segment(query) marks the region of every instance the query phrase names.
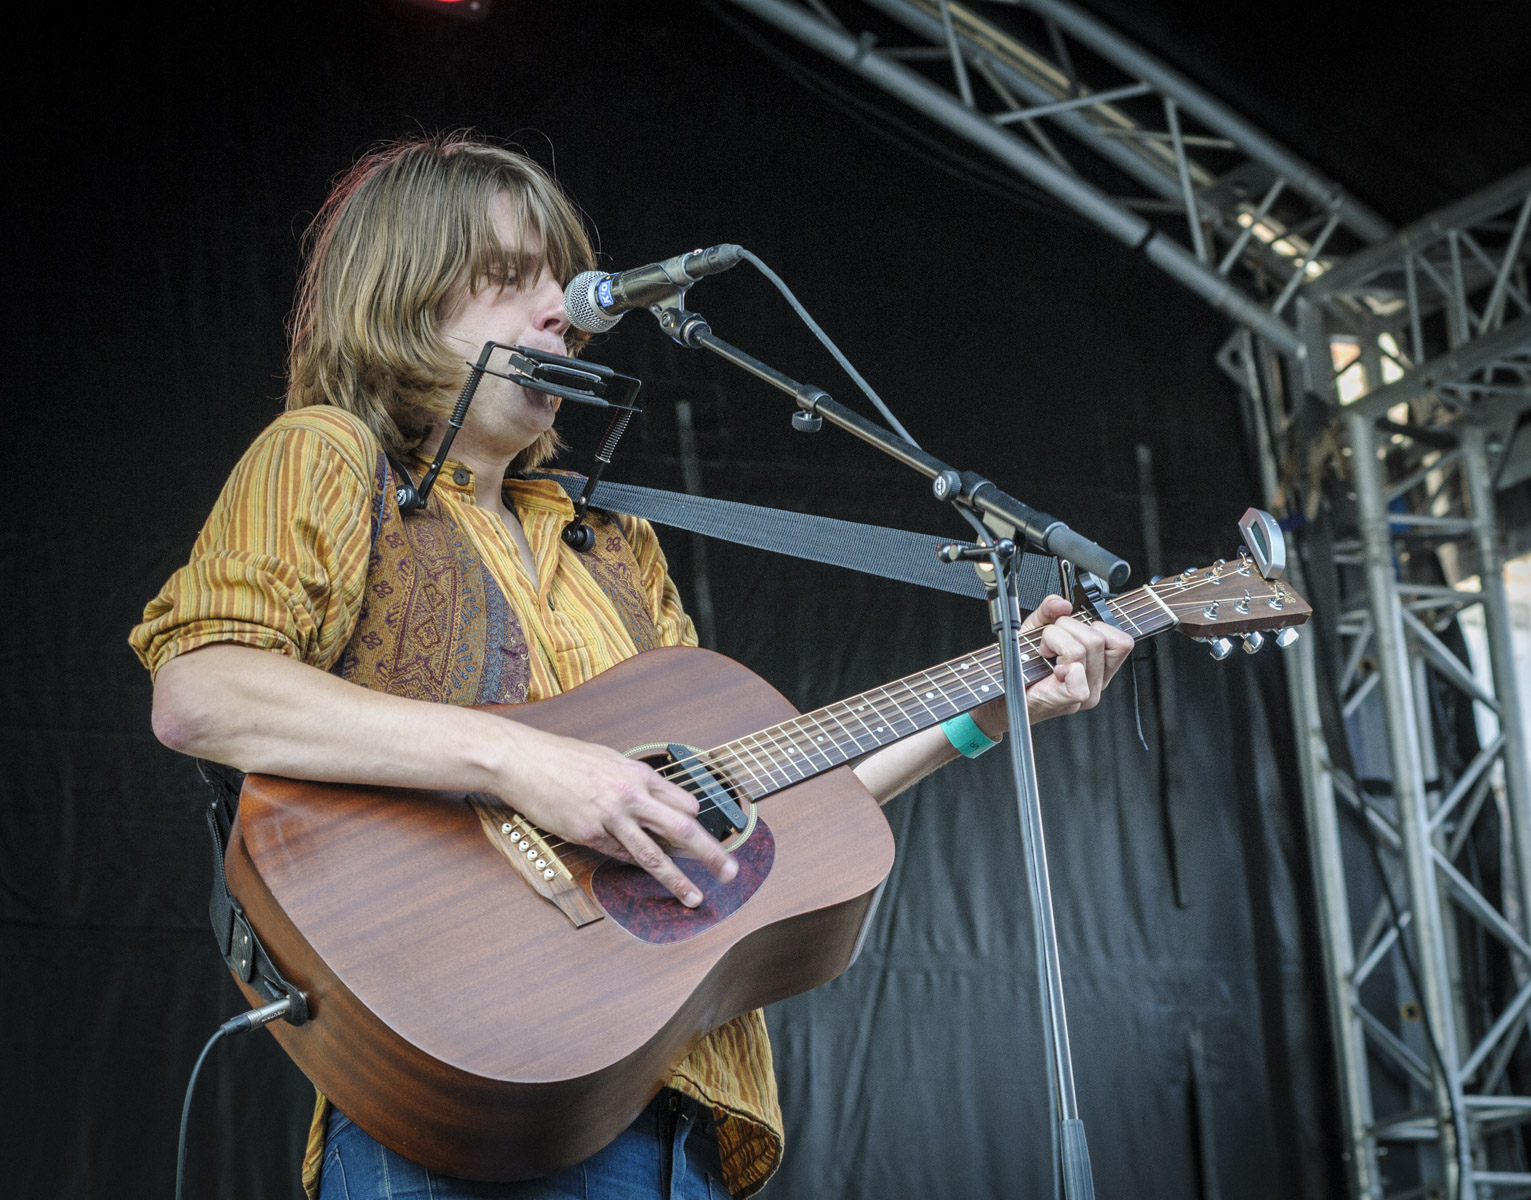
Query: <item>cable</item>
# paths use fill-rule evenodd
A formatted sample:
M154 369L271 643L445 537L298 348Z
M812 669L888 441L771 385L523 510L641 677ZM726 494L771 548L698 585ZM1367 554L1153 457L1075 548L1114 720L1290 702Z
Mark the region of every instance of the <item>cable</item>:
M197 1059L189 1080L183 1104L178 1141L175 1192L175 1200L182 1200L186 1149L186 1135L193 1092L198 1075L205 1059L213 1047L226 1033L225 1027L220 1027L207 1042Z
M918 448L918 444L871 386L822 329L781 278L755 254L745 249L741 256L756 267L779 291L803 321L873 404L898 435Z
M175 1191L175 1200L182 1200L186 1149L186 1136L193 1093L202 1065L215 1044L222 1038L255 1029L287 1015L292 1010L293 1000L287 996L277 1001L239 1015L223 1023L208 1041L197 1058L189 1079L183 1103L178 1140Z

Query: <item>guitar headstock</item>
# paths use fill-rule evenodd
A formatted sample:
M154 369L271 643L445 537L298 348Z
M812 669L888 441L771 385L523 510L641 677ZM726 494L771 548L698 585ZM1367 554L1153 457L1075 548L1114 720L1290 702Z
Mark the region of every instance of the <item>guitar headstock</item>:
M1295 627L1308 621L1312 607L1283 580L1263 578L1253 559L1243 552L1232 563L1219 560L1206 567L1187 570L1176 576L1164 577L1149 585L1149 590L1177 617L1179 631L1198 640L1211 642L1214 657L1221 659L1231 650L1230 638L1243 635L1245 650L1252 653L1262 646L1265 633L1279 631L1276 641L1283 647L1295 639Z

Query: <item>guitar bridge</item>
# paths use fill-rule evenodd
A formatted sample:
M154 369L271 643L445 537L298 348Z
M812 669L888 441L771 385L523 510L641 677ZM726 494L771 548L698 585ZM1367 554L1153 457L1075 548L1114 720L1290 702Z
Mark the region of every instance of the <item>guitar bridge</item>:
M555 905L578 928L603 918L604 914L548 845L542 832L496 796L484 793L470 793L465 796L467 803L474 809L489 840L537 893Z

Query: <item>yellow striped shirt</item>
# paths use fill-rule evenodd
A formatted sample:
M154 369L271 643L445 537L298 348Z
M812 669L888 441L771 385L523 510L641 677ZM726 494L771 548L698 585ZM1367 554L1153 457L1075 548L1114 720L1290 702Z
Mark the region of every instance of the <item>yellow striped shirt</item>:
M178 655L212 643L231 642L279 652L324 670L333 666L352 636L361 610L370 549L377 441L359 420L337 407L312 407L283 414L264 431L237 465L195 543L191 558L148 605L129 642L151 673ZM531 701L562 693L637 652L616 609L559 534L574 513L570 500L554 481L507 480L503 494L520 518L537 566L537 581L528 576L516 544L498 515L476 507L471 470L449 460L437 480L435 492L453 503L453 515L505 595L528 640ZM726 1185L739 1198L757 1191L780 1161L783 1130L764 1019L756 1011L714 1030L677 1069L669 1085L715 1109ZM625 515L620 522L640 567L642 588L663 645L696 645L695 629L684 611L649 523ZM327 1104L320 1096L304 1165L304 1189L316 1198Z

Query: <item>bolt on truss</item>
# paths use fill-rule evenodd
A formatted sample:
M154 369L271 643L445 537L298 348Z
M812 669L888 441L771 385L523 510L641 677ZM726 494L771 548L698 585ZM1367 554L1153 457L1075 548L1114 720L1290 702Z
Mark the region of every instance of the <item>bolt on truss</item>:
M1201 88L1066 0L958 4L950 0L732 0L737 5L924 114L1144 256L1240 325L1218 358L1243 392L1271 509L1330 524L1338 561L1340 653L1323 658L1307 638L1286 661L1318 896L1350 1187L1355 1197L1531 1197L1531 1169L1518 1131L1531 1120L1531 1099L1512 1086L1531 1014L1531 779L1515 679L1493 482L1520 416L1531 408L1531 290L1527 278L1531 167L1399 230ZM1496 732L1464 758L1437 716L1448 694L1495 714ZM1481 608L1488 662L1475 671L1452 638L1458 613ZM1375 871L1355 855L1357 835L1376 848Z

